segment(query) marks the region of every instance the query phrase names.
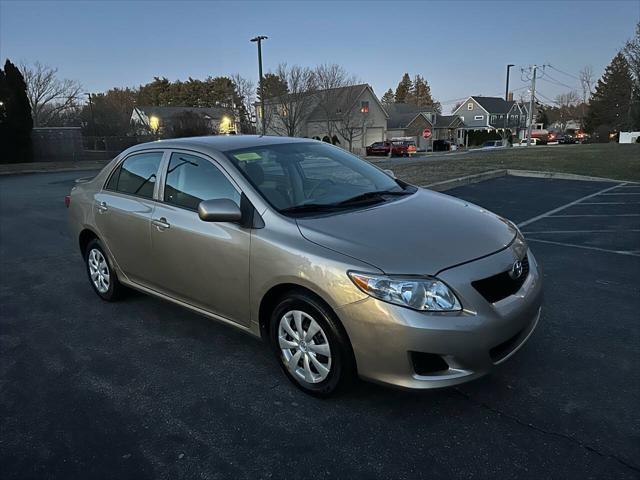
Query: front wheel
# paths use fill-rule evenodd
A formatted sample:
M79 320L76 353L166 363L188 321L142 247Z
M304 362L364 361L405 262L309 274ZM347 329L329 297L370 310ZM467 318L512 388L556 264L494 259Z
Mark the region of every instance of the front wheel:
M355 371L355 363L348 339L335 315L323 304L311 296L303 293L292 293L280 302L273 312L270 324L270 334L272 347L281 367L287 376L295 385L308 394L323 397L329 396L341 387L346 386L352 381Z

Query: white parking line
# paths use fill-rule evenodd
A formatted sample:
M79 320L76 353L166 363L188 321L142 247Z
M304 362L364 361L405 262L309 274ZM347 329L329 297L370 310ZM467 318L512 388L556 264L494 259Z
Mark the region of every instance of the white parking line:
M605 196L624 195L640 195L640 192L618 192L616 193L601 193L601 195Z
M598 230L554 230L532 231L523 231L522 234L552 234L557 233L562 234L585 233L619 233L636 232L640 232L640 229L624 229L622 230L600 229Z
M527 239L528 242L536 242L555 245L576 248L603 252L623 255L640 257L640 254L634 251L624 251L610 250L596 247L559 242L538 239L528 238Z
M640 205L640 202L583 202L578 205Z
M518 227L522 228L523 227L549 216L566 209L583 201L612 190L622 185L626 185L625 182L599 191L576 200L554 209L537 216L524 221L518 224Z

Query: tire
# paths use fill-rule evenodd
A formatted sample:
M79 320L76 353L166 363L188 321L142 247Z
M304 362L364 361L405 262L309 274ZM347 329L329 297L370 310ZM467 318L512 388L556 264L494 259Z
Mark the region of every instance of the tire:
M270 343L279 364L290 381L307 394L319 397L326 397L352 384L356 371L354 358L350 343L345 332L334 313L326 306L311 295L295 291L283 298L273 311L270 320ZM301 339L297 336L298 330L298 320L305 336ZM305 338L309 330L313 330L311 338ZM317 325L312 328L312 321ZM285 328L288 323L289 329Z
M94 239L89 242L86 249L84 257L86 269L90 284L97 295L102 299L106 301L114 301L120 298L124 287L119 282L117 276L101 243L98 239Z

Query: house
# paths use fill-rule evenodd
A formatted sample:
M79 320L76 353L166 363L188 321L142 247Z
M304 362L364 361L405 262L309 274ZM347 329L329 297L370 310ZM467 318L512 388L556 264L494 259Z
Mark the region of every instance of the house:
M186 114L195 114L203 118L206 122L210 129L210 134L217 134L234 133L239 130L237 117L234 112L230 109L219 107L196 107L174 106L138 106L133 109L131 116L131 122L139 133L152 133L160 136L167 135L171 135L172 128L180 117Z
M514 136L518 136L526 127L528 106L511 100L507 101L500 97L486 97L477 95L469 97L452 112L452 116L457 116L463 123L461 139L465 145L469 143L470 137L482 138L488 135L476 134L476 132L482 132L495 135L501 134L505 129L510 130Z
M463 124L461 119L454 115L442 115L430 109L409 104L392 104L384 106L389 114L389 118L387 124L387 139L402 137L410 137L414 138L418 147L427 150L431 150L433 146L433 142L437 140L445 140L457 143L458 132L461 125ZM427 140L422 136L425 129L431 130L431 135Z
M292 94L271 99L265 102L266 135L285 135L293 133L297 136L317 139L338 145L357 153L363 152L365 147L375 142L384 140L387 128L388 115L371 87L367 83L318 91L307 94L297 94L294 101ZM293 120L294 115L298 116L298 120ZM261 112L258 104L257 112Z

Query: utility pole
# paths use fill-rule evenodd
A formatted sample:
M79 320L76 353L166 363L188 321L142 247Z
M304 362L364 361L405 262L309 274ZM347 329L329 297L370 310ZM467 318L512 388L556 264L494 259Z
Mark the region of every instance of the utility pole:
M265 136L266 130L266 124L264 103L265 103L264 93L263 86L263 75L262 58L261 45L262 41L269 38L266 36L261 35L255 37L250 40L252 42L257 42L258 50L259 81L260 112L261 120L261 134Z
M541 67L537 65L534 65L530 68L532 72L531 85L531 95L528 116L527 148L531 145L531 138L533 119L533 112L535 97L535 89L537 69Z

